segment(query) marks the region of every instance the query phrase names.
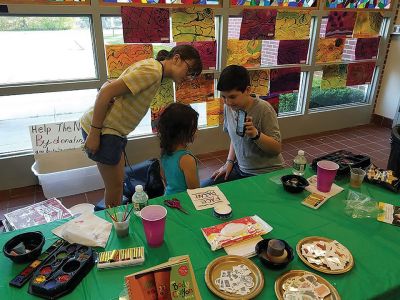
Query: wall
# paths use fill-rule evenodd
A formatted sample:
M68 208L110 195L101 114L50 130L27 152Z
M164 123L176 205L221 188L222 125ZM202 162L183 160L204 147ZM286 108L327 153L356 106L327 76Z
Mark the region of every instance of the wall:
M380 90L377 100L376 107L374 113L380 116L387 117L385 118L393 119L395 115L399 102L400 96L400 63L399 59L400 55L400 35L394 35L392 39L390 44L388 56L385 67Z

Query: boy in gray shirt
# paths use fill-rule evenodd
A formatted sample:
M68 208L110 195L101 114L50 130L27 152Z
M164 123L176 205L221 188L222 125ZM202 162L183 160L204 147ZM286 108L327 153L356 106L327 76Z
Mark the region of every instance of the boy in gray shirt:
M282 168L283 164L283 158L281 154L281 138L276 113L269 103L250 94L250 78L247 69L241 66L236 65L232 65L225 68L222 72L218 82L217 89L221 92L221 96L224 101L224 131L228 132L231 141L228 155L226 163L213 173L210 179L202 182L201 186L206 186L223 182L230 181L273 171ZM245 133L243 137L236 133L238 110L243 110L247 112L245 124Z

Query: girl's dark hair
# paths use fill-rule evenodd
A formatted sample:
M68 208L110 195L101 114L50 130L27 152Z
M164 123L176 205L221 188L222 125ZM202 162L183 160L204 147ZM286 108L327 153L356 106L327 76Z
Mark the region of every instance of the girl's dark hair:
M194 139L194 135L197 129L198 123L198 117L199 115L191 106L180 103L171 103L164 111L161 115L157 126L158 134L160 141L161 155L166 154L171 155L179 144L185 144L192 143Z
M217 90L221 91L226 92L234 90L237 90L243 93L250 84L250 78L248 70L245 67L237 65L230 65L223 70L220 75L217 86Z
M156 58L159 61L168 60L174 57L174 55L179 54L182 60L193 60L193 66L191 70L190 70L193 75L198 76L202 71L202 64L199 52L193 46L184 44L185 45L178 45L174 47L169 51L163 49L158 52Z

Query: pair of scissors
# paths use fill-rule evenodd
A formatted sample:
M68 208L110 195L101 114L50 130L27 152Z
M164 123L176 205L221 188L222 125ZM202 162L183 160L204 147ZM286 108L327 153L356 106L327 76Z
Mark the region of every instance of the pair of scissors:
M168 207L175 208L181 211L186 214L188 214L188 212L182 208L182 207L179 200L176 198L171 199L173 200L164 200L164 204L168 206Z

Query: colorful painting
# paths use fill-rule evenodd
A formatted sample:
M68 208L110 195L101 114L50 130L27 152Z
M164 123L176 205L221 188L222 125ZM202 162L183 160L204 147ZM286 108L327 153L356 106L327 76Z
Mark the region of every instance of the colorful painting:
M210 73L205 73L207 74L202 74L196 78L192 80L188 80L184 82L179 86L176 87L176 101L186 104L202 102L210 101L214 99L214 75Z
M173 81L170 79L164 79L162 82L160 87L156 95L151 103L150 108L153 109L162 108L168 106L169 104L174 102L174 92Z
M157 133L158 122L161 115L164 110L165 110L166 106L164 107L159 107L151 108L151 123L152 131L153 133Z
M346 85L349 86L368 84L372 81L373 74L376 66L375 62L366 62L362 63L352 63L348 65L347 72L347 76Z
M245 9L243 12L243 16L240 31L240 40L259 40L274 39L275 27L277 12L277 10L257 10L253 9L251 10Z
M299 89L300 82L301 68L297 67L293 68L286 68L274 69L270 71L270 91L269 89L270 94L277 93L291 93Z
M306 63L309 45L309 40L283 40L279 42L278 52L277 59L277 65L292 64L302 64Z
M342 61L342 57L344 49L345 43L345 39L341 38L327 38L325 39L319 39L318 44L318 46L316 56L316 62L319 63L334 62L338 62Z
M279 94L272 94L265 96L263 96L259 97L263 100L267 101L274 109L277 115L279 114L279 102L280 104Z
M217 126L224 123L223 122L224 106L224 101L221 99L219 99L218 98L213 100L206 103L207 119L207 126Z
M329 65L323 66L323 74L321 82L321 89L341 88L346 86L347 72L347 65L343 64L339 64L341 65Z
M256 40L249 41L243 40L228 40L227 45L227 65L231 65L235 64L247 67L259 67L261 63L261 51L262 41Z
M270 70L256 70L254 71L249 71L250 78L251 92L252 93L259 95L267 95L269 91Z
M357 12L337 11L331 11L328 17L328 21L326 29L325 37L344 37L352 35L356 20Z
M383 18L382 14L379 12L358 12L356 21L355 26L353 32L353 37L372 37L379 36L380 31Z
M164 4L183 5L192 5L190 4L198 5L217 5L220 3L217 1L207 2L207 0L101 0L102 2L107 3L130 3L151 4L155 5L160 4ZM55 1L60 1L58 0L52 0ZM72 0L68 0L66 1L70 1ZM85 0L80 0L83 1Z
M310 7L316 7L317 1L315 0L231 0L231 6L249 6L280 7L301 7L305 8Z
M126 6L121 6L121 13L123 28L124 43L161 43L170 41L170 33L169 10L162 8L138 7Z
M206 41L211 41L215 40L215 34L214 11L210 8L200 9L202 8L186 8L184 9L179 9L173 10L171 15L172 19L172 28L173 38L175 42L183 42Z
M378 53L380 38L381 37L376 37L374 38L358 38L356 43L355 52L355 60L370 59L374 59L377 57Z
M153 54L153 50L152 45L144 44L125 44L121 45L106 45L107 69L109 78L117 78L121 75L123 71L131 65L141 60L151 58Z
M368 9L388 9L390 8L391 0L326 0L326 7L329 8L349 8Z
M200 41L202 42L182 43L184 42L178 43L177 44L177 45L184 44L190 44L197 49L200 55L203 66L203 70L208 70L212 69L212 70L216 68L216 49L217 51L216 41Z
M279 10L276 18L275 33L275 40L300 40L309 39L310 33L311 19L311 15L307 12L280 11Z

